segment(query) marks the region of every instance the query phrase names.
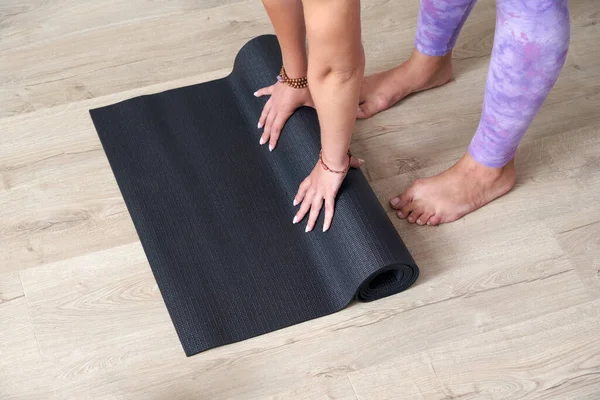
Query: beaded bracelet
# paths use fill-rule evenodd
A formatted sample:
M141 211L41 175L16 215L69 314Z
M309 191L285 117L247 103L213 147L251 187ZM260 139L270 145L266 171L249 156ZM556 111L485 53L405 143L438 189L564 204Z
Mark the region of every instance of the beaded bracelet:
M340 174L344 174L348 172L351 166L352 155L350 150L348 150L347 155L349 156L347 169L343 170L334 170L327 166L324 161L322 155L322 149L319 154L319 159L322 166L325 170L334 173Z
M286 73L285 68L282 66L280 73L277 77L278 81L296 89L300 89L307 88L308 86L307 78L306 77L298 78L289 78Z

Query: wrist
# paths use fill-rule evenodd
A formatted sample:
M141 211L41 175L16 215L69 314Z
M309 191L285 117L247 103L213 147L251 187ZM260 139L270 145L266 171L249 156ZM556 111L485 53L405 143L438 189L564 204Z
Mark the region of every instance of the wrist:
M307 77L297 78L290 78L286 71L284 66L281 67L280 73L277 77L278 82L283 83L295 89L304 89L308 87Z
M348 152L341 153L337 152L328 152L322 151L321 156L321 162L325 164L329 169L336 171L344 171L349 167L350 159Z
M299 57L287 57L289 58L284 58L283 62L283 66L288 76L293 79L298 78L302 78L307 76L307 63L305 58Z

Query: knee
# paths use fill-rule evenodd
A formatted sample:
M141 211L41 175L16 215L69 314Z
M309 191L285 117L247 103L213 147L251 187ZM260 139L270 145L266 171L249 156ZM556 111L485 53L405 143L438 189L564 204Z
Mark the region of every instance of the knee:
M568 40L570 33L570 20L568 0L533 0L529 1L515 0L497 0L497 6L499 17L507 22L509 26L515 27L522 32L528 32L529 36L538 37L543 37L545 42L564 42L566 37L568 44Z
M362 78L362 70L359 65L348 65L346 66L329 66L322 69L318 75L318 79L329 80L334 81L338 83L346 83L353 80Z
M313 69L309 64L309 79L317 81L327 81L334 82L338 84L343 84L357 80L362 80L364 73L365 64L364 53L362 53L357 55L345 57L340 57L340 59L330 59L323 62L319 63Z
M567 0L535 0L529 1L505 0L497 0L498 14L498 21L500 25L500 40L522 45L527 57L534 57L537 53L542 52L553 57L557 62L564 59L569 46L570 38L570 18Z

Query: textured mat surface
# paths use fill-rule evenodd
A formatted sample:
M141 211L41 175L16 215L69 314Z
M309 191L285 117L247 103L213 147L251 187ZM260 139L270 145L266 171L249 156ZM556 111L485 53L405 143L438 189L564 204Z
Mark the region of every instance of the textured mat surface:
M266 99L255 99L253 92L274 82L281 65L281 55L275 36L257 37L244 46L236 57L233 72L223 79L136 98L90 111L93 120L186 354L191 355L213 347L238 341L338 311L354 300L370 301L401 292L416 280L419 270L360 170L351 170L340 191L332 228L327 233L321 233L323 214L314 232L304 233L306 220L296 225L291 224L297 208L291 204L298 186L316 164L320 147L318 119L314 110L306 108L299 109L286 124L277 148L272 153L258 144L259 134L256 124Z

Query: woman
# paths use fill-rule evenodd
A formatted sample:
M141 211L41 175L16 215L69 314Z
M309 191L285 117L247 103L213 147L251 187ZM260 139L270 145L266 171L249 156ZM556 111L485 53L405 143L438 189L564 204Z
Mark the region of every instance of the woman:
M363 162L352 158L347 154L355 121L360 89L364 71L364 54L361 42L360 15L360 4L357 0L264 0L264 4L275 29L282 52L285 74L292 79L308 76L308 88L295 88L283 82L257 91L256 96L271 95L262 113L258 126L265 129L260 140L261 144L269 142L270 150L274 149L284 123L295 109L303 105L314 105L318 114L321 131L322 155L311 173L302 183L294 199L294 205L300 204L300 209L292 222L298 223L308 214L307 232L313 229L323 204L325 208L324 232L329 229L333 215L336 194L350 166L357 167ZM305 43L307 37L310 50L307 58Z
M452 73L451 54L459 33L476 0L421 0L414 51L407 62L391 70L366 78L360 94L361 77L364 69L364 56L360 41L359 2L350 0L263 0L282 48L284 67L288 77L301 77L308 70L308 87L300 90L280 83L257 91L257 95L271 94L260 118L259 126L266 128L260 141L274 148L284 123L294 110L301 105L315 105L322 130L322 162L301 185L293 204L302 204L293 222L299 222L310 209L307 231L312 229L323 203L326 209L325 230L330 226L336 193L344 177L345 165L358 166L362 163L345 155L349 144L355 116L366 118L388 108L409 94L442 85L449 81ZM420 225L434 225L454 221L505 194L513 187L516 177L514 158L518 145L557 79L565 61L569 43L569 23L568 0L496 0L497 9L496 28L480 123L467 152L454 166L434 177L418 180L406 191L389 201L399 217ZM310 49L307 65L304 42L305 31ZM361 103L356 114L359 95Z

